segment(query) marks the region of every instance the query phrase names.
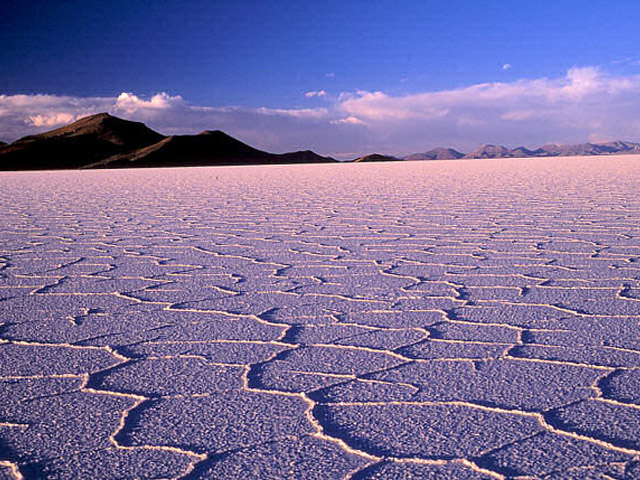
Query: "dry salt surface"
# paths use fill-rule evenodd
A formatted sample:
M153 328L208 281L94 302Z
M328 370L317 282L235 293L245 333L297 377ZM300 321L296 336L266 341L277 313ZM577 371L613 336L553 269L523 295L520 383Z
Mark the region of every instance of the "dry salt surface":
M374 164L15 173L0 174L0 478L431 479L640 479L640 157L450 161Z

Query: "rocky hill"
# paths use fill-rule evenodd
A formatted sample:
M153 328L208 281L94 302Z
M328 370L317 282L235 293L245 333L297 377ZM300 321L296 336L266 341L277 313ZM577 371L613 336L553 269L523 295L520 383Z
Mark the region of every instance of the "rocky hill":
M0 170L76 169L98 160L153 144L162 140L164 136L150 129L141 123L124 120L105 113L101 113L83 118L69 125L47 132L22 138L10 144L0 147Z
M403 158L406 160L437 160L454 159L458 159L463 158L464 154L455 150L451 148L436 148L423 153L418 153L410 155Z
M220 131L206 131L197 135L165 136L152 130L142 123L125 120L103 113L83 118L67 126L43 133L22 138L8 145L0 146L0 170L38 170L100 168L163 167L229 165L311 163L336 162L336 160L318 155L311 151L305 151L275 154L256 149Z
M401 159L391 156L374 153L357 158L352 161L355 162L381 162L394 161L398 161Z

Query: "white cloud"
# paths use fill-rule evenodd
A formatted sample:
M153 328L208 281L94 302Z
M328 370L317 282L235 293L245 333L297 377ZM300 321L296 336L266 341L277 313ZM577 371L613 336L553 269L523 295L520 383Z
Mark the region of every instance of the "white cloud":
M336 97L326 95L324 108L250 108L229 106L215 107L192 105L180 96L162 93L146 98L126 92L114 97L92 97L88 98L48 95L0 95L0 140L11 141L19 137L51 129L90 114L105 111L129 119L143 122L165 134L195 133L207 129L221 129L259 148L280 152L310 148L322 153L348 152L401 154L427 150L436 146L449 146L468 151L483 143L534 146L546 143L577 143L596 138L640 141L640 75L612 76L595 67L575 67L559 78L522 79L517 81L475 84L463 88L393 96L381 91L361 91L342 93ZM316 98L321 90L309 95Z
M502 69L506 71L511 69L512 67L512 65L508 63L506 63L502 65Z
M116 99L115 106L115 110L126 113L133 113L139 110L145 109L148 110L165 110L174 107L178 107L184 104L184 101L181 96L171 96L164 92L156 94L148 101L142 99L132 93L122 92Z
M20 137L58 127L87 115L108 110L113 103L115 99L101 97L81 98L75 97L39 94L35 95L0 95L0 139L7 141L12 141Z
M328 110L324 108L310 109L275 109L262 107L254 111L266 115L277 115L288 116L298 118L313 118L315 119L322 118L328 115Z
M331 120L331 124L337 125L341 124L354 125L363 125L366 123L365 122L358 118L354 116L350 116L348 117L335 120Z
M325 77L330 78L335 77L335 73L331 72L324 74Z
M305 93L305 95L307 98L318 97L322 97L326 95L328 93L324 90L321 90L317 91L309 91Z
M412 95L401 97L393 97L379 91L374 92L358 91L356 95L344 96L339 106L340 110L362 119L379 120L383 121L392 119L399 120L436 118L444 116L450 111L442 102L430 102L426 94Z
M610 62L611 64L618 65L630 65L635 67L640 66L640 59L631 57L624 57L626 58L617 59Z
M88 115L105 111L126 119L144 122L152 128L164 134L189 134L212 129L221 129L254 146L276 152L280 152L312 148L319 151L323 149L322 139L317 133L322 131L322 125L332 129L330 111L326 108L291 109L283 108L249 108L229 106L213 107L191 105L178 95L173 96L165 93L159 93L149 98L144 98L128 91L113 97L74 97L50 95L0 95L0 140L9 141L64 125ZM339 138L341 132L334 132L337 145L342 148ZM348 142L345 135L344 146Z
M504 143L510 145L524 144L534 146L552 141L561 143L584 142L591 136L640 140L640 125L636 113L640 108L640 76L613 77L594 67L571 68L564 77L553 79L546 78L479 84L458 89L394 96L381 92L360 91L355 94L342 95L337 108L343 116L354 116L366 123L370 130L378 132L383 145L399 153L440 145L452 145L466 150L482 143Z
M61 125L65 125L74 121L77 120L77 117L71 114L67 113L52 113L54 114L36 115L31 115L25 119L25 123L30 126L41 127L56 127Z

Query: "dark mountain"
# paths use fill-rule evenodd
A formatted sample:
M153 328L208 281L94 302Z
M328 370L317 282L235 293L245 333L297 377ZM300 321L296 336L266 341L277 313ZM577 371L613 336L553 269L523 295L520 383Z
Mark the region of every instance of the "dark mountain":
M629 142L625 141L610 141L612 142L607 142L596 144L602 147L615 150L616 151L611 153L623 153L633 154L640 153L640 143Z
M83 168L129 168L152 167L202 166L254 164L307 163L320 163L336 161L329 158L322 157L310 151L296 152L281 154L274 154L258 150L237 140L221 131L206 131L196 135L169 136L157 143L130 152L117 155L90 164Z
M0 170L17 170L158 167L233 165L311 163L337 162L332 158L320 156L309 150L279 154L270 153L256 149L220 131L206 131L196 135L165 136L152 130L142 123L124 120L105 113L101 113L83 118L69 125L47 132L22 138L10 144L0 143ZM522 146L510 150L506 147L487 144L465 155L453 149L437 148L426 152L406 156L405 160L426 160L472 158L506 158L640 154L640 143L621 141L564 145L547 144L532 151ZM370 162L399 161L396 157L374 153L353 160L353 162Z
M23 138L9 145L0 146L0 170L65 169L200 166L248 164L310 163L336 162L333 158L322 157L310 151L274 154L255 149L220 131L205 131L198 135L187 135L166 137L150 129L141 123L127 121L104 113L86 117L67 126L48 132Z
M0 147L7 145L7 143L5 142L0 141Z
M69 125L41 134L24 137L10 144L0 148L0 170L74 169L87 164L113 155L147 146L162 140L164 136L148 128L142 123L124 120L105 113L101 113L83 118Z
M508 154L509 157L518 158L524 158L537 156L541 152L540 149L534 150L530 150L523 146L519 146L509 151Z
M436 148L423 153L418 153L409 155L403 158L406 160L435 160L454 159L458 159L463 158L464 154L453 149L449 148Z
M271 154L276 157L277 163L339 163L338 161L330 157L325 157L321 156L310 150L306 150L302 151L298 151L280 154Z
M401 160L395 157L374 153L354 159L353 162L377 162L396 161Z

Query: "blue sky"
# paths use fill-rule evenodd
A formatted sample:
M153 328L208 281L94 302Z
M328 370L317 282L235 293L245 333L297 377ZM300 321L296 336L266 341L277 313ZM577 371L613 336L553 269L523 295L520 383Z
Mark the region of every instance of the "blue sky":
M621 127L613 120L628 111L640 70L640 1L548 1L248 1L21 1L3 0L0 11L0 140L46 129L103 107L121 116L143 120L167 134L220 127L255 145L277 151L307 147L337 155L375 151L402 154L444 144L467 150L479 142L507 144L586 141L619 137L640 141L638 126ZM574 91L559 99L557 94L579 78L581 98ZM482 85L497 85L491 106ZM536 90L543 81L556 95ZM537 105L548 113L542 120L535 110ZM526 111L514 110L518 103L527 105ZM568 120L572 114L578 117L572 126ZM557 128L540 128L554 121Z

